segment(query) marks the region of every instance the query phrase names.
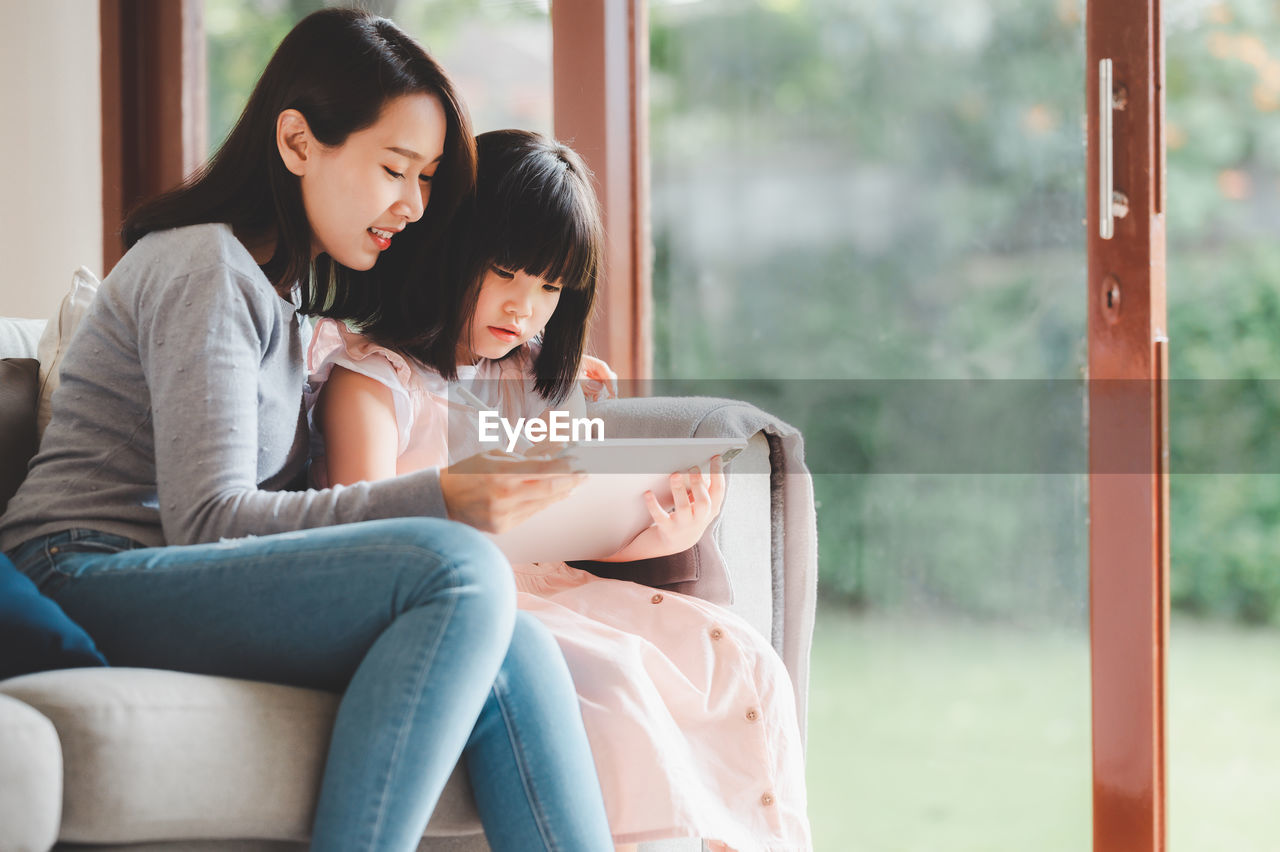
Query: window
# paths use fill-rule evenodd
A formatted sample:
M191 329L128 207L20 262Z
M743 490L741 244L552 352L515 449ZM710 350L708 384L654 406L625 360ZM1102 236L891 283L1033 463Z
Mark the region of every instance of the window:
M551 132L551 36L548 3L535 0L510 0L501 3L393 2L367 5L373 11L394 18L403 29L427 46L449 73L470 110L476 132L517 126L545 133ZM279 41L305 14L328 5L347 5L317 1L284 3L273 0L203 0L209 69L209 136L212 146L219 144L241 112L250 90Z
M819 502L819 609L811 677L808 791L817 849L1077 850L1090 843L1089 676L1084 385L1085 342L1084 39L1082 9L1074 3L898 3L654 2L650 12L655 335L655 372L660 378L713 379L710 395L751 398L802 429ZM1064 445L990 446L1002 418L1021 418L1037 400L1067 419Z

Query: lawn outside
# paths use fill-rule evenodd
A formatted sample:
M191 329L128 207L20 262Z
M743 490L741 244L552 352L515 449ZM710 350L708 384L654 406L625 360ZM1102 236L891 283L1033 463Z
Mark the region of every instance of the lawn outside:
M809 720L808 781L815 846L819 852L1027 852L1081 852L1090 848L1091 818L1088 645L1086 632L1042 631L949 619L858 614L834 605L820 606L814 640ZM1280 687L1274 664L1280 657L1280 630L1245 630L1175 617L1170 650L1169 691L1170 849L1174 852L1270 852L1280 847Z

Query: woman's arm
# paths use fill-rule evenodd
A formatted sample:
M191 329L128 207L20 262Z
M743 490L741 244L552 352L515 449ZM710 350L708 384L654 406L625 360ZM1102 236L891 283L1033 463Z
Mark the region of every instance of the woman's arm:
M192 262L176 276L162 269L123 293L119 309L132 310L137 319L137 354L152 424L156 499L166 544L189 544L250 535L262 535L381 518L420 515L444 517L446 507L435 470L370 485L319 491L282 490L305 468L306 426L298 424L304 379L298 323L289 308L252 267L241 271L232 251L230 261L204 267ZM147 262L159 268L166 261L157 250Z

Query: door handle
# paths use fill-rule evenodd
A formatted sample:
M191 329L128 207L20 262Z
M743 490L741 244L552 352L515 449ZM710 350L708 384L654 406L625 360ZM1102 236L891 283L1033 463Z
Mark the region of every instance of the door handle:
M1126 194L1114 190L1114 146L1113 113L1118 109L1123 111L1127 97L1122 88L1118 93L1114 86L1112 59L1107 58L1099 60L1099 183L1098 192L1100 238L1110 240L1114 235L1114 222L1116 218L1123 218L1128 213L1129 201Z
M1113 203L1114 181L1113 136L1113 63L1111 57L1099 60L1099 98L1098 102L1099 154L1099 222L1100 238L1108 240L1114 236L1114 214Z

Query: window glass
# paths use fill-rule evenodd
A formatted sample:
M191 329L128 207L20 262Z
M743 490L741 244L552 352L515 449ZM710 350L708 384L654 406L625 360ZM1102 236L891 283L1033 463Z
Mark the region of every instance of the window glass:
M713 395L749 399L802 429L818 499L820 578L809 718L808 772L811 813L817 849L1086 850L1091 838L1086 443L1084 45L1082 1L898 0L650 0L655 371L659 378L695 381Z
M422 42L449 73L470 110L476 132L517 126L549 134L551 127L551 45L548 0L379 0L361 5L396 21L404 30ZM211 148L220 145L242 110L252 88L278 43L299 19L320 8L350 4L317 0L204 0L208 63L209 136Z
M1280 821L1273 803L1280 788L1280 732L1275 723L1280 680L1271 675L1280 653L1280 473L1269 448L1280 419L1280 249L1280 9L1275 3L1186 1L1167 5L1168 292L1171 392L1171 621L1168 682L1170 846L1175 849L1273 849Z

